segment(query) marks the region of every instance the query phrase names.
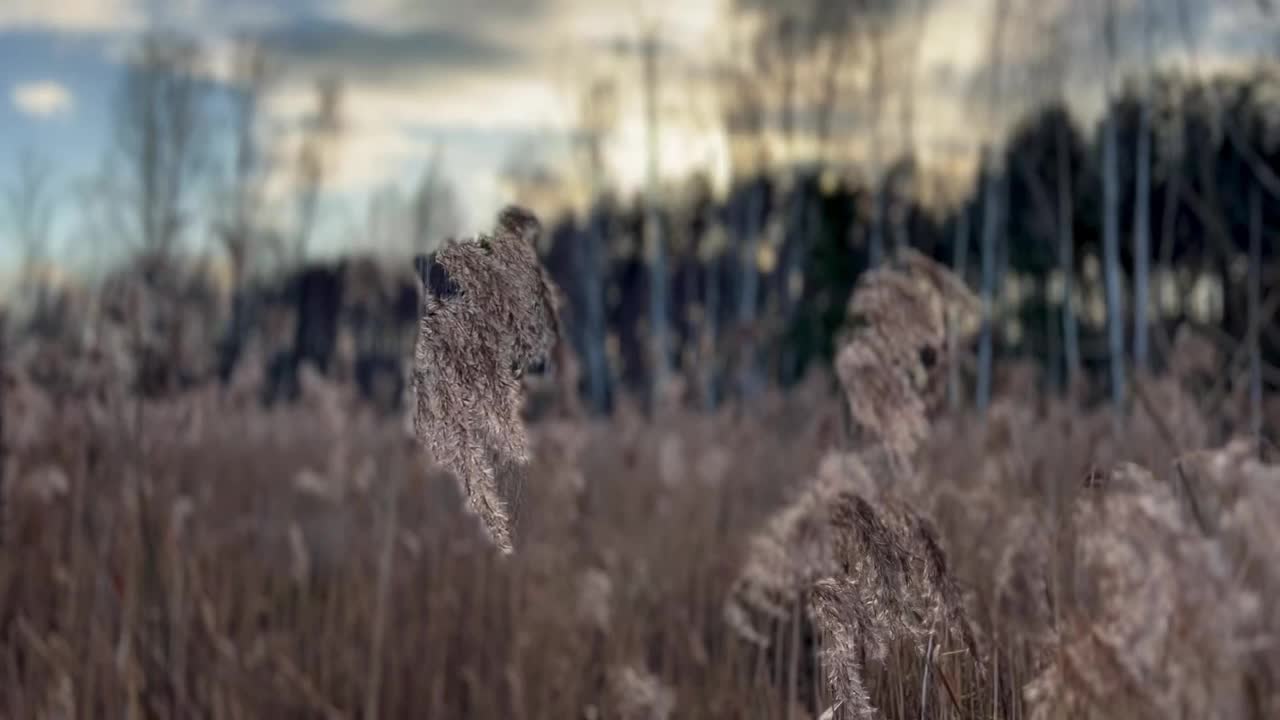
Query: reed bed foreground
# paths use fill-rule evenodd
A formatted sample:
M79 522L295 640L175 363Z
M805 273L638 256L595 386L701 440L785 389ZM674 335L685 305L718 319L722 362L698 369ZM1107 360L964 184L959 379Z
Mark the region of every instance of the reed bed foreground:
M987 418L941 413L939 384L958 317L973 305L947 278L909 259L867 280L850 306L858 319L831 378L816 374L799 387L710 415L661 406L648 415L624 404L607 420L557 415L528 427L529 465L493 469L509 515L511 554L499 553L450 474L429 463L403 421L374 415L350 389L304 373L301 403L267 410L256 401L252 376L151 401L133 397L84 368L75 392L47 393L12 366L5 376L3 544L0 548L0 714L6 717L849 718L1263 718L1280 716L1280 470L1257 441L1231 441L1232 417L1205 416L1192 389L1216 360L1186 334L1168 376L1141 380L1128 421L1029 388L1012 372Z

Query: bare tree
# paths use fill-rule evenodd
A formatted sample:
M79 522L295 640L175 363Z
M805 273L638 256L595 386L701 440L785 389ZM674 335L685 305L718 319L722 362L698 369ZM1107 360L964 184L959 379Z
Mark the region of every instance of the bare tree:
M271 169L269 147L264 147L261 106L278 71L261 45L250 41L240 41L233 62L231 83L232 89L231 131L233 135L232 164L228 197L228 217L221 223L218 233L231 262L234 285L238 286L247 270L260 228L265 202L265 188Z
M994 303L997 289L996 256L1003 216L1000 187L1001 171L996 165L995 154L988 143L983 149L983 222L981 240L982 284L981 288L982 320L980 340L976 403L979 413L985 413L991 396L994 332ZM1001 103L1004 43L1010 0L996 0L992 21L990 45L988 116L988 131Z
M786 163L802 162L808 155L800 152L801 148L814 147L819 160L825 159L830 152L837 111L844 92L844 80L853 73L867 39L873 36L884 43L888 42L893 19L905 4L879 0L798 0L784 4L767 0L733 0L734 14L750 20L751 36L745 50L738 55L747 59L753 81L765 103L770 128L779 131Z
M193 201L206 166L209 131L206 102L211 88L203 76L204 56L201 47L192 40L173 34L156 33L145 36L129 59L117 104L117 135L122 191L130 196L124 218L141 254L154 261L164 262L172 254L186 229L192 225Z
M971 232L971 209L968 203L962 201L958 207L953 247L952 272L960 282L964 282L966 276ZM958 335L954 330L958 320L952 316L950 326L952 330L948 332L948 397L951 410L957 412L962 409L963 397L961 390L960 362L958 360L959 348Z
M593 193L608 184L608 171L606 164L605 143L616 127L618 116L617 84L612 78L602 75L593 77L589 80L579 97L577 111L579 144L583 152L583 169L586 183Z
M1069 112L1068 82L1073 60L1070 32L1073 15L1048 6L1049 15L1038 30L1042 50L1037 67L1032 74L1032 80L1046 91L1045 101L1057 103L1064 111L1061 121L1054 123L1053 146L1056 179L1054 183L1055 197L1045 200L1053 205L1051 212L1056 240L1057 269L1062 278L1061 321L1062 346L1065 384L1068 389L1076 387L1080 379L1082 365L1075 293L1076 284L1075 235L1075 202L1073 156L1073 131Z
M852 16L851 7L844 2L822 2L812 21L820 57L818 61L817 95L814 99L815 129L819 163L827 163L830 157L834 121L842 93L841 80L850 61L856 58L857 47L849 27Z
M262 104L277 75L277 69L260 43L242 39L236 47L231 73L231 110L232 156L228 188L225 192L227 213L214 230L227 255L230 269L232 315L227 349L233 359L237 356L248 323L245 290L246 278L271 236L265 230L266 188L272 169L272 159L269 140L264 139Z
M798 130L799 66L804 53L801 44L801 18L793 6L787 6L781 13L771 28L772 32L765 35L768 41L757 44L757 52L763 57L773 57L758 64L767 69L775 68L778 98L777 109L784 156L789 160L794 159Z
M769 128L779 131L783 156L791 159L794 150L799 121L798 110L800 64L807 52L804 14L809 10L805 3L781 3L764 7L755 0L737 0L734 10L757 19L756 28L749 41L746 54L754 81L765 104Z
M883 137L883 110L887 96L886 76L885 21L878 13L873 13L864 25L867 43L870 52L866 104L870 117L869 181L872 191L872 213L869 240L869 263L874 268L881 262L885 251L884 213L885 207L883 171L884 160L882 155Z
M644 226L646 255L649 267L649 327L651 350L650 376L652 399L657 402L662 397L670 371L669 330L669 306L666 252L661 216L658 210L658 184L660 168L658 95L660 89L658 67L659 36L655 25L646 28L640 41L647 147L645 206L646 210Z
M910 18L906 35L906 43L903 51L906 61L902 65L905 74L900 101L902 144L903 152L913 155L917 144L916 108L917 88L923 40L926 34L929 17L928 8L931 0L913 0L910 4Z
M1055 148L1057 176L1057 191L1058 265L1063 278L1062 318L1067 388L1075 388L1080 378L1081 362L1079 331L1075 308L1075 248L1073 175L1068 134L1070 128L1064 123L1060 123L1055 132Z
M765 164L765 112L764 99L758 86L752 82L749 71L740 69L732 74L727 82L723 102L726 129L738 150L736 159L763 174ZM756 182L745 191L745 199L737 207L733 223L739 244L739 267L737 315L740 324L754 323L757 300L758 271L756 260L759 229L764 221L763 192Z
M1105 279L1108 322L1108 341L1112 399L1117 411L1123 407L1126 392L1123 300L1119 248L1119 213L1120 209L1117 126L1114 108L1111 104L1114 91L1113 73L1118 50L1115 0L1105 0L1104 39L1106 47L1105 85L1108 108L1103 117L1102 139L1103 145L1103 262Z
M1261 319L1261 283L1262 265L1261 250L1263 230L1262 224L1261 193L1258 183L1251 182L1249 194L1249 230L1248 301L1248 335L1246 339L1250 361L1249 384L1250 412L1250 432L1256 438L1262 438L1263 416L1262 360L1260 343Z
M746 50L731 53L736 58L748 58L747 63L737 63L730 67L723 88L722 107L725 125L734 149L734 172L750 182L735 196L730 211L730 225L734 248L732 265L736 271L736 298L733 303L736 328L740 339L745 341L738 351L741 357L739 382L741 392L748 396L754 393L759 383L759 371L754 344L750 340L758 319L760 272L758 261L760 243L767 220L767 183L770 116L778 105L769 83L763 81L761 63L766 62L771 53L763 51L768 43L759 34L745 38ZM744 38L733 36L735 42L744 42ZM743 6L753 6L757 3L742 2Z
M886 210L893 229L893 246L904 247L910 244L907 210L910 199L917 195L918 185L916 114L917 80L921 47L928 16L926 9L929 0L913 0L905 32L901 33L906 40L894 50L899 57L895 64L901 74L893 84L898 88L899 122L899 158L890 169L884 182L886 195Z
M47 260L56 205L51 167L45 158L29 148L20 154L14 173L4 192L4 210L19 251L19 274L17 291L19 299L33 304L33 311L38 312L43 301L43 278L39 267Z
M168 392L184 379L194 379L206 373L208 356L195 346L203 340L199 334L213 326L212 304L200 304L189 291L199 291L186 275L176 272L181 246L195 228L208 228L211 218L200 218L200 201L208 198L215 136L210 104L215 86L209 78L204 50L196 40L172 32L153 32L144 36L130 52L115 101L115 140L105 171L92 191L97 199L82 205L89 221L131 244L135 263L123 274L107 280L107 286L126 287L132 300L125 327L128 350L134 361L133 380L143 394Z
M1150 260L1150 202L1152 153L1151 148L1151 114L1150 81L1144 84L1148 97L1141 97L1137 143L1133 240L1134 266L1134 318L1133 357L1135 370L1140 373L1148 369L1148 354L1149 336L1148 307ZM1151 72L1152 14L1148 0L1142 0L1144 70Z
M429 251L459 231L461 223L457 197L453 186L444 174L440 151L437 147L413 196L411 208L412 252L417 253Z
M304 261L317 220L320 197L333 169L334 159L342 128L342 85L336 77L325 77L316 83L316 107L306 123L296 159L297 221L293 242L288 254L289 263L298 264Z
M407 249L412 252L417 246L411 224L411 210L398 189L394 184L387 184L375 190L369 199L363 240L367 248L374 252L393 252L400 253Z
M591 407L602 412L608 404L609 371L606 352L607 323L605 306L606 246L609 240L608 211L597 207L586 219L578 234L576 266L583 302L583 316L578 324L582 334L588 395ZM603 141L614 129L617 119L616 87L612 80L601 77L592 79L579 104L579 123L585 158L587 182L592 194L592 205L596 205L600 188L608 184Z

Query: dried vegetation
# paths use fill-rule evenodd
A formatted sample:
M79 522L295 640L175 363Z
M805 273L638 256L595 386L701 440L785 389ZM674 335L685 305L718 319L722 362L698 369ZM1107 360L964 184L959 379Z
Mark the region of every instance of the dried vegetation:
M521 371L556 351L555 297L527 240L536 220L505 214L493 236L452 246L424 265L423 315L412 386L414 434L363 406L350 388L304 372L299 404L262 408L251 375L144 396L125 380L105 332L75 352L60 350L56 383L46 354L23 351L4 356L2 433L3 524L0 551L0 716L15 717L920 718L1267 718L1280 716L1280 469L1263 441L1233 439L1230 411L1207 417L1194 388L1214 360L1192 335L1181 337L1169 375L1142 380L1134 409L1117 437L1112 415L1010 384L985 418L939 415L949 355L976 327L978 308L966 290L924 257L907 254L865 279L854 297L836 373L713 415L670 410L656 423L624 404L611 418L557 417L525 427Z

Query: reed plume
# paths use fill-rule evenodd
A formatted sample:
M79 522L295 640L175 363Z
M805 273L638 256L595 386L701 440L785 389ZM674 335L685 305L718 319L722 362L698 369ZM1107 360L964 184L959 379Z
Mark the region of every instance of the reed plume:
M1073 508L1061 624L1056 629L1057 653L1025 691L1032 717L1099 717L1123 708L1128 716L1154 718L1228 718L1246 716L1237 687L1249 632L1259 609L1259 598L1233 578L1233 569L1219 542L1198 529L1180 505L1170 486L1135 464L1123 463L1106 472L1096 472L1087 477Z
M810 597L810 614L829 640L825 653L829 682L837 700L830 712L833 718L875 718L864 677L863 654L883 660L891 643L904 639L914 642L923 653L927 637L949 627L957 631L972 652L976 648L934 526L903 500L904 490L918 482L913 469L915 456L930 429L930 417L943 399L949 333L970 334L977 300L941 266L909 249L890 264L869 274L850 300L851 330L836 360L837 372L845 393L853 450L828 454L814 479L755 536L725 612L729 622L745 639L767 645L768 637L753 619L762 616L781 617L788 604Z
M493 543L504 553L512 551L509 515L495 483L498 462L522 465L528 461L528 439L522 418L523 390L521 379L526 369L548 359L559 337L558 292L539 262L535 247L542 228L536 218L526 210L510 206L501 212L494 233L461 242L451 241L431 257L417 261L422 288L421 313L411 375L414 433L437 464L456 475L469 506L479 517Z

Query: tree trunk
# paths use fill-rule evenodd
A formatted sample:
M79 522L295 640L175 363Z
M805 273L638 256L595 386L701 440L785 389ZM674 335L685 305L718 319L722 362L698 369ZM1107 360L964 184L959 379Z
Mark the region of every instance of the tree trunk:
M979 346L978 375L976 393L976 403L979 413L985 415L991 397L994 347L993 328L996 285L996 255L999 229L1000 203L995 155L988 136L981 155L984 184L982 248L981 252L982 274L981 298L982 302L982 324ZM1001 103L1003 58L1003 37L1008 18L1009 0L997 0L992 17L992 28L990 54L992 71L990 77L987 134L992 134L992 119Z
M1134 231L1134 341L1134 365L1137 372L1144 372L1149 369L1148 352L1149 331L1148 314L1149 292L1150 244L1149 216L1150 208L1150 139L1148 129L1148 108L1144 105L1139 129Z
M764 192L761 180L753 181L747 193L746 204L741 221L740 242L741 254L739 258L740 262L739 295L737 311L737 318L740 325L748 327L755 323L757 313L759 278L757 261L759 250L759 240L764 226Z
M1104 267L1108 324L1108 343L1112 399L1117 411L1122 410L1126 389L1124 350L1124 317L1119 250L1119 200L1117 142L1114 118L1109 116L1104 121L1104 200L1103 217Z
M746 340L743 346L739 349L742 354L742 393L749 398L756 393L760 385L758 362L756 356L757 350L754 340L758 318L759 292L759 271L758 264L759 243L766 224L765 192L764 179L760 178L753 182L748 194L743 226L741 249L738 309L737 316L739 329Z
M1250 433L1256 438L1261 438L1263 422L1263 396L1261 350L1260 346L1261 320L1260 316L1262 263L1261 256L1262 224L1260 192L1258 184L1254 182L1250 187L1249 205L1250 209L1249 261L1248 280L1248 348L1250 359L1249 393L1250 403Z
M660 217L656 208L650 208L645 222L646 242L648 247L649 267L649 310L651 350L651 382L655 400L659 398L666 384L670 372L669 341L667 264Z
M1075 282L1075 258L1073 173L1070 162L1066 128L1060 125L1056 134L1058 183L1058 262L1064 285L1064 294L1062 308L1062 326L1066 381L1068 390L1076 388L1080 380L1081 357L1079 339L1079 331L1074 302Z
M587 389L590 406L594 412L605 412L608 407L608 370L605 348L607 329L604 304L605 300L604 278L605 272L602 261L602 250L607 240L607 212L598 211L589 220L581 245L584 306L584 345L587 375Z
M1156 266L1161 272L1172 275L1172 282L1177 286L1177 276L1173 272L1173 253L1176 236L1178 213L1181 196L1182 173L1179 167L1175 167L1166 185L1164 213L1161 223L1161 234L1160 247L1157 255ZM1157 337L1161 343L1161 350L1167 356L1172 347L1172 341L1166 324L1161 317L1156 324L1159 329Z
M808 254L808 241L811 207L801 180L797 177L788 201L788 228L787 237L781 252L777 273L778 300L780 331L785 334L793 327L799 300L798 294L803 288L802 265ZM780 382L787 383L795 379L795 370L798 365L798 352L794 344L784 335L778 345L778 359L777 377ZM796 288L793 279L800 277L801 285Z
M649 273L649 311L651 354L650 375L652 400L659 401L664 391L670 370L667 266L663 230L657 205L659 166L657 93L658 89L657 56L657 38L651 31L644 40L643 62L647 135L647 170L646 215L644 226Z
M870 154L870 191L872 195L872 212L868 252L869 266L874 269L883 261L885 250L884 226L885 204L882 149L882 109L885 104L884 57L882 30L873 26L872 33L870 95L869 102L872 114L872 131Z
M963 282L967 274L967 259L971 233L970 218L970 210L967 204L962 204L958 211L953 248L953 269L957 277ZM957 319L953 315L948 335L949 354L948 377L948 393L950 405L953 412L959 412L963 403L958 344L957 340L959 332L955 325Z
M1149 327L1148 316L1149 294L1150 244L1150 175L1151 171L1150 98L1143 98L1140 112L1137 145L1133 250L1134 256L1134 309L1133 348L1135 373L1144 373L1149 370ZM1149 45L1149 29L1144 35Z
M703 290L704 294L703 335L701 359L703 366L702 370L703 402L705 410L713 410L719 401L716 393L720 309L721 305L721 257L717 255L707 259L704 268Z
M982 278L981 287L982 322L979 346L979 359L976 395L976 406L979 413L985 414L990 402L992 379L992 370L994 347L993 328L997 265L997 249L1000 213L997 170L992 166L992 151L987 147L984 152L984 181L983 226L981 245Z
M1104 194L1103 219L1104 268L1108 322L1108 340L1112 401L1118 414L1123 410L1126 391L1124 347L1124 315L1119 247L1119 217L1120 207L1118 171L1118 141L1114 110L1109 102L1103 121L1103 190ZM1108 47L1107 96L1110 102L1112 92L1110 75L1115 55L1114 0L1108 3L1105 33Z

